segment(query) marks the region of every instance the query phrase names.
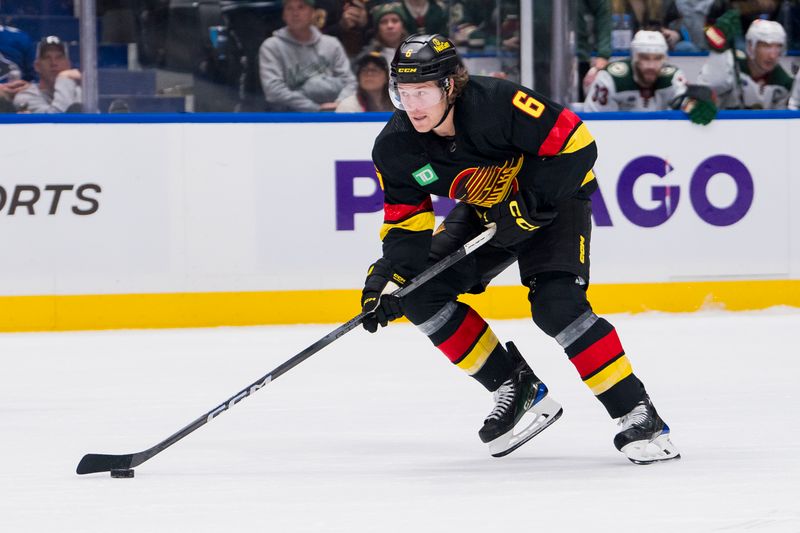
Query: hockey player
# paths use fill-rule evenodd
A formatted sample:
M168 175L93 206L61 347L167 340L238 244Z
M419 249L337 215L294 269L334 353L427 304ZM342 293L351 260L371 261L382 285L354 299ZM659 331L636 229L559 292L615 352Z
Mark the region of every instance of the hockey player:
M796 75L794 80L792 92L788 104L788 109L793 110L800 110L800 71L798 71Z
M741 34L741 25L738 11L730 10L717 19L714 25L706 29L706 37L711 49L709 59L703 66L698 81L709 86L718 94L720 109L786 109L792 84L792 77L779 65L779 59L786 47L786 32L779 22L757 19L750 25L745 36L746 52L742 52L733 48L734 39Z
M636 33L631 43L631 59L611 62L597 74L593 82L589 87L583 109L587 111L649 111L664 110L679 107L686 111L693 122L705 125L712 121L717 111L711 91L706 88L688 84L683 72L676 66L666 63L668 46L662 32L642 30Z
M504 346L478 312L456 299L461 293L482 293L493 277L518 260L521 283L528 288L534 322L561 345L583 380L613 418L619 418L621 429L613 442L632 462L647 463L680 457L669 438L669 428L657 413L641 381L634 374L612 324L594 313L587 299L591 221L590 195L597 187L592 167L597 155L594 139L575 113L526 88L506 80L468 75L451 41L440 35L412 35L400 44L391 65L390 92L397 109L374 143L373 158L384 195L383 256L370 266L361 298L365 329L372 332L404 314L453 363L494 394L495 404L478 433L495 457L508 454L554 422L563 412L511 341ZM401 300L389 294L435 261L459 247L491 223L497 224L493 240ZM431 194L460 200L435 233Z

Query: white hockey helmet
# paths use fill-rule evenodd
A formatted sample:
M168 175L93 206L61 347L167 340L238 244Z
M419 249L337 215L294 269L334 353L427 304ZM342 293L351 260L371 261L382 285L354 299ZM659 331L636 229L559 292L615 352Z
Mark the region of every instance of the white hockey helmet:
M775 21L760 19L756 19L750 25L745 35L747 55L753 57L757 43L762 42L770 44L780 44L785 52L786 44L786 34L785 30L781 24Z
M658 31L653 31L641 30L635 33L630 46L632 56L635 61L635 56L642 53L653 54L659 54L667 56L668 52L668 45L662 33Z

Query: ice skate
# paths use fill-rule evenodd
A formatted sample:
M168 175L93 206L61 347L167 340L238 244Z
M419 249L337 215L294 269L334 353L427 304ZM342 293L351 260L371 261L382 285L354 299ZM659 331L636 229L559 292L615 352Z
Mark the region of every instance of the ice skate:
M489 445L491 456L501 457L510 453L548 427L560 417L563 411L561 405L549 396L547 387L540 381L520 355L513 343L509 342L507 346L509 352L518 362L516 369L511 378L507 380L494 392L495 406L484 422L483 426L479 431L479 436L483 442Z
M680 454L669 438L670 429L657 413L649 397L645 397L627 414L621 417L618 422L622 429L614 438L615 447L627 456L629 460L636 464L647 464L680 458Z

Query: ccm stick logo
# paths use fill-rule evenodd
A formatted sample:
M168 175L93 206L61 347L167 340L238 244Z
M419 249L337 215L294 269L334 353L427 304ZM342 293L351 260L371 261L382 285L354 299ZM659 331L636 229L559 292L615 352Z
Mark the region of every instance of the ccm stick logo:
M102 191L99 185L91 183L84 184L60 184L46 185L42 187L33 185L0 186L0 214L4 211L6 215L16 215L20 213L25 213L29 215L43 214L54 215L67 209L76 215L84 216L93 214L99 210L99 201L97 197Z
M269 375L262 382L254 384L248 389L246 389L218 407L208 414L207 418L207 422L209 422L217 416L250 395L271 382L273 376Z

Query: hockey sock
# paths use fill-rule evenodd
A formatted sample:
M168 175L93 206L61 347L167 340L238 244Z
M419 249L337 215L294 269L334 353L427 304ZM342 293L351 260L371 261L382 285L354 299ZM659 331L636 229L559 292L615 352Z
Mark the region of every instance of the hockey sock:
M450 361L473 377L487 389L493 391L509 378L514 370L511 358L486 322L469 306L460 302L450 301L429 319L418 326L445 355Z
M645 394L644 386L634 374L630 362L626 356L615 329L609 322L593 313L590 308L558 334L555 338L563 348L584 382L607 410L611 418L617 418L629 412L635 404L644 398Z

